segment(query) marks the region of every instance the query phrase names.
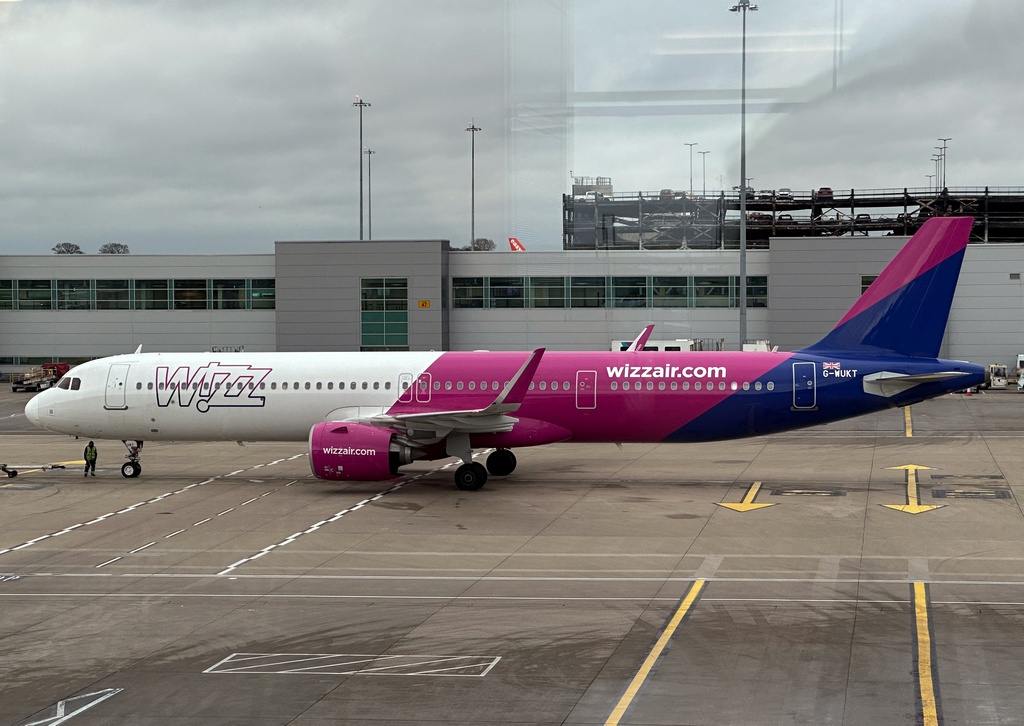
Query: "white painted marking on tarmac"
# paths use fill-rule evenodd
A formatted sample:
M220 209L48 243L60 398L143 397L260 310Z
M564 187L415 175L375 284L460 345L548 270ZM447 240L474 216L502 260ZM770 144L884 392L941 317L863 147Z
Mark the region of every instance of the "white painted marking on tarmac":
M199 521L193 524L192 526L198 526L207 522L211 521L212 518L206 518L204 519Z
M180 529L167 535L165 535L165 538L170 538L176 536L176 535L184 532L185 530L184 529Z
M61 700L49 707L51 713L40 720L32 721L24 724L24 726L57 726L82 713L124 690L120 688L110 688Z
M255 560L277 549L290 544L302 536L316 531L326 525L337 521L344 517L385 496L401 489L406 485L419 479L447 468L458 462L451 462L437 469L414 476L402 479L392 487L373 496L363 500L354 505L312 525L304 530L295 533L280 542L269 546L250 556L237 561L217 574L221 576L229 574L239 567ZM494 449L485 449L474 454L474 458L492 451ZM290 458L297 458L306 454L301 454Z
M154 541L130 551L129 554L133 554L141 551L147 548L156 544L156 542Z
M234 507L232 507L220 512L215 516L219 517L222 516L234 510Z
M362 654L235 653L207 669L202 673L264 674L359 675L426 676L459 677L482 677L487 675L501 659L501 656Z
M239 506L244 506L250 503L257 501L260 497L254 497L241 503Z
M95 567L98 569L117 561L123 558L118 556L100 564Z

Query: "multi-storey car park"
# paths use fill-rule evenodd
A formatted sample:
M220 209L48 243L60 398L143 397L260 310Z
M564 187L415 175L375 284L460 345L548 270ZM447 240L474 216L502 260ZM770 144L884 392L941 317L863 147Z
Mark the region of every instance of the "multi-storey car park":
M746 190L747 241L751 248L765 247L770 237L865 235L872 234L911 235L932 216L971 215L978 220L972 235L975 242L1018 242L1024 240L1024 187L985 187L870 189L756 190ZM572 195L563 195L563 249L734 249L739 247L740 199L739 190L699 194L670 190L612 193L609 178L578 178Z

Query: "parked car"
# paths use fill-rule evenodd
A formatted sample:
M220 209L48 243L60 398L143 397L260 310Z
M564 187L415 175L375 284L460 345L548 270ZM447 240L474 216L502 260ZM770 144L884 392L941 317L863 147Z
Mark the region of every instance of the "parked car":
M776 216L776 221L781 224L789 224L793 223L793 216L788 213L783 213Z
M659 199L664 200L671 200L675 199L675 192L671 189L665 189L661 190L659 194Z
M774 190L760 190L758 193L758 198L762 200L770 200L774 198L775 194Z
M743 188L743 190L747 199L750 200L755 198L755 190L751 187L748 186ZM734 186L733 190L737 191L738 197L740 192L740 186Z
M834 197L832 188L828 187L822 187L817 190L815 195L819 201L832 201Z
M780 188L776 193L776 199L782 201L793 201L793 194L791 188Z
M866 213L858 213L855 218L855 223L870 222L871 218L870 214Z

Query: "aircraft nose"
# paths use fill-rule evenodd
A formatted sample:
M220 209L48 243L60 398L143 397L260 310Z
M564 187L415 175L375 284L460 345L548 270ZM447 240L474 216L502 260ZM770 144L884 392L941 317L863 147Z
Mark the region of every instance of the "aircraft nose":
M38 401L39 395L32 397L27 403L25 407L25 414L27 419L34 425L39 426L39 403Z

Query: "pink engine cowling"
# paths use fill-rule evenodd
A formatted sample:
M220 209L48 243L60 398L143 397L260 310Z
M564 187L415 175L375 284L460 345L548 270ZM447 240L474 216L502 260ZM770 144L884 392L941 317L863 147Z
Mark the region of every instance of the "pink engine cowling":
M322 422L312 427L309 438L310 452L310 462L313 474L320 479L335 480L380 481L397 477L399 466L412 460L410 448L393 442L396 432L390 429L373 427L364 424L340 422Z

